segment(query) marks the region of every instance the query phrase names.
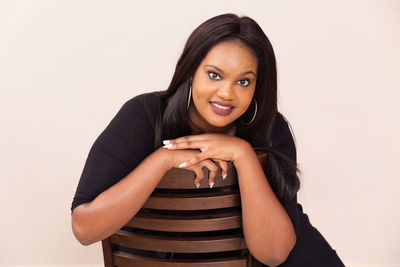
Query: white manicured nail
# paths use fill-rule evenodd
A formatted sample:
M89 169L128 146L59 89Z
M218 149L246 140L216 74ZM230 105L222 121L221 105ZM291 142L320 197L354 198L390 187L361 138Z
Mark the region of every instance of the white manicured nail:
M222 178L223 180L227 178L227 174L224 174Z
M181 168L186 166L187 164L188 163L184 162L182 163L177 167Z
M170 140L163 140L163 144L165 145L170 143Z
M211 189L214 185L214 182L213 182L210 184L209 185Z
M170 148L172 148L173 144L167 144L162 147L169 149Z
M199 182L196 186L198 189L200 187L200 183Z

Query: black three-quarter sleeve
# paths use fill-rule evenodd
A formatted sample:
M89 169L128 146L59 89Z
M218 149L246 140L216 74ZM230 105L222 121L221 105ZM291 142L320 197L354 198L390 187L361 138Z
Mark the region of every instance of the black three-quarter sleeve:
M296 150L295 143L288 124L282 115L279 112L274 123L272 131L272 146L277 149L284 153L291 159L296 162L297 162ZM298 209L297 196L290 201L283 204L284 208L291 220L293 224L296 234L298 233L299 227L299 211Z
M101 193L122 179L139 164L145 158L154 150L154 124L152 120L156 119L149 113L148 100L144 95L139 95L125 103L103 132L99 136L95 141L89 152L72 204L71 211L81 204L90 202L94 199Z

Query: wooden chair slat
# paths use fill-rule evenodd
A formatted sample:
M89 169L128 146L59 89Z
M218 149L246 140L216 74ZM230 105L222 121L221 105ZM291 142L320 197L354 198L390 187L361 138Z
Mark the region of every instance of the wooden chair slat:
M166 173L159 183L156 188L167 189L196 189L194 182L195 175L193 171L184 169L177 168L173 168L166 172ZM236 185L238 184L237 179L237 174L232 162L228 162L228 173L227 178L223 180L221 174L220 167L214 181L215 182L213 188ZM208 177L208 171L205 167L203 171L205 178L201 180L199 188L209 188Z
M227 212L216 214L186 215L155 214L153 213L138 213L125 225L127 226L141 229L172 232L194 232L213 231L238 228L242 226L241 217L241 211L236 211L234 212Z
M232 207L236 207L240 206L240 197L239 192L233 193L215 194L207 193L200 194L164 194L166 195L158 194L152 194L143 206L143 208L159 209L164 210L197 210L214 209Z
M195 259L191 260L185 259L163 259L147 257L140 256L124 252L118 251L114 251L114 261L116 266L125 267L155 267L153 266L162 267L198 267L202 266L219 267L246 267L247 263L247 258L243 257L230 257L214 259Z
M191 236L185 237L176 237L144 234L133 233L125 230L120 230L111 237L111 242L118 245L137 249L164 252L187 253L199 253L216 252L238 250L247 248L243 235L240 233L236 234L224 235L199 236L195 237Z
M228 186L224 187L221 187L216 189L198 190L200 189L182 190L171 190L157 189L151 194L152 196L163 197L172 197L170 198L179 197L191 197L195 195L198 196L207 197L220 196L230 194L234 194L239 193L239 187L237 186Z

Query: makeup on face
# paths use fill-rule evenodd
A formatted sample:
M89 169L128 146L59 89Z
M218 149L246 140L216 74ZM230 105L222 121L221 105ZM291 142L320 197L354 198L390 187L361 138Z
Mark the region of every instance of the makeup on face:
M229 128L247 109L251 103L255 90L257 67L258 62L251 49L239 41L235 40L221 42L214 46L207 54L198 67L192 79L192 97L193 103L189 111L189 116L193 124L205 132L210 131L223 131Z

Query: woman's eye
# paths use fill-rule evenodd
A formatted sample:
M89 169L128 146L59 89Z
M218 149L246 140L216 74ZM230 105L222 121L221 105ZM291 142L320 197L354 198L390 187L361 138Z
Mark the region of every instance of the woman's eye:
M211 79L215 80L219 80L220 78L219 74L215 73L216 72L209 71L208 74Z
M239 85L245 87L249 85L249 80L247 79L242 80L238 81Z

